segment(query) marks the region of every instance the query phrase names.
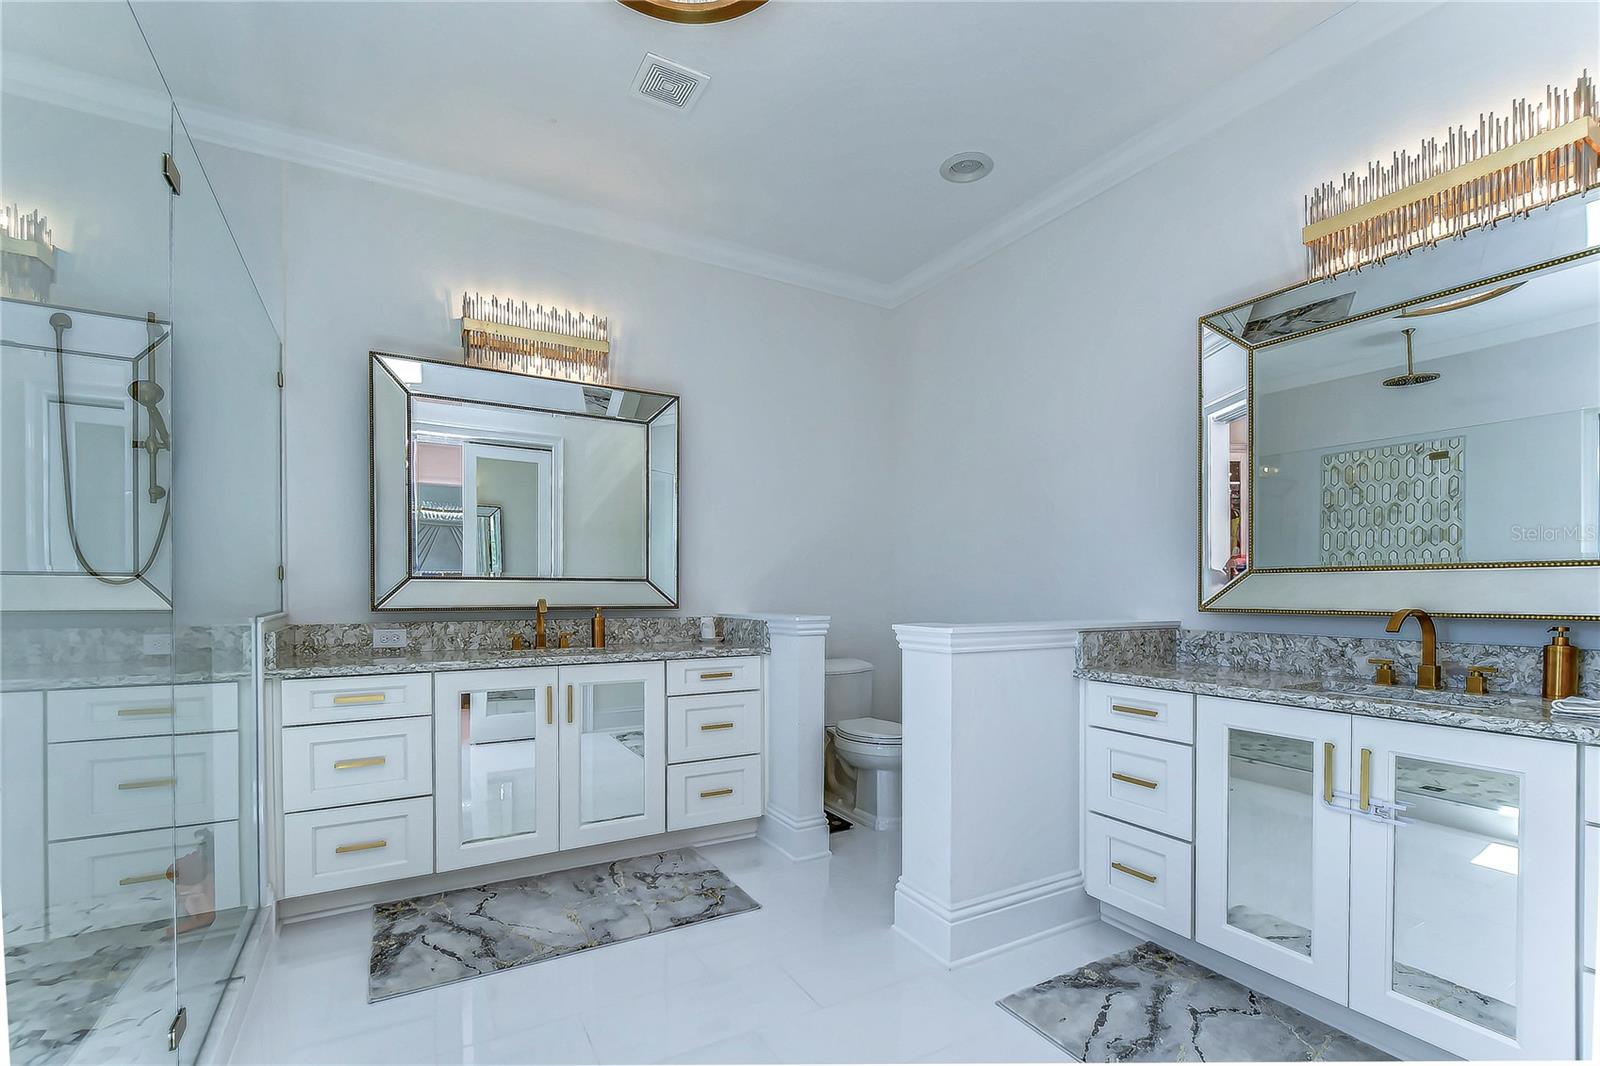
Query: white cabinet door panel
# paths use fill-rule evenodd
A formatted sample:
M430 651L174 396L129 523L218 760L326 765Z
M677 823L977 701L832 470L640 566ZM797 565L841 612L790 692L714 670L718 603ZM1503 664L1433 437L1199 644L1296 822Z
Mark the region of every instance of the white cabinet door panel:
M1084 766L1087 809L1188 841L1193 836L1193 747L1097 728L1086 730Z
M285 897L295 897L413 877L434 872L433 853L433 803L428 797L290 814L284 817Z
M1140 734L1158 739L1192 744L1195 734L1195 695L1188 693L1089 681L1084 688L1084 719L1091 726Z
M761 760L758 755L668 766L667 771L667 829L671 831L758 817L763 811L763 789Z
M668 699L667 756L670 763L689 762L722 757L757 754L761 749L761 714L762 700L760 691L673 697Z
M433 774L433 723L429 718L416 717L285 729L282 734L284 810L298 811L432 794Z
M661 661L560 667L561 694L560 847L566 849L662 833L666 829L665 672Z
M286 680L281 683L282 725L291 726L430 714L432 707L433 674L404 674Z
M749 691L761 688L761 659L757 656L742 657L721 657L693 660L670 660L665 663L667 682L667 693L674 696L716 692Z
M1086 820L1084 890L1091 896L1186 937L1193 933L1192 887L1192 845L1096 814L1089 814Z

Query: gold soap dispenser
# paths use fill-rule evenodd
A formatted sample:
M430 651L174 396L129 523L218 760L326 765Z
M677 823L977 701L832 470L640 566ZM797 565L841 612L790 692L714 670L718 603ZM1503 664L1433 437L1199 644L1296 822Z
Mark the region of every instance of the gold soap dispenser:
M1557 634L1543 650L1543 698L1554 700L1575 695L1577 686L1577 662L1579 649L1571 643L1567 635L1570 627L1558 624L1548 631Z
M597 648L605 648L605 621L601 607L596 607L594 616L592 620L592 647Z

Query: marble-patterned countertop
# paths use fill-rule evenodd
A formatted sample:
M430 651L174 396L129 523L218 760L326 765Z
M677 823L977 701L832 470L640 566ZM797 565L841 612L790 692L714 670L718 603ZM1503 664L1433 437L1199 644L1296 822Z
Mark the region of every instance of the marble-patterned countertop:
M400 654L382 654L373 650L319 655L303 659L281 655L275 667L264 672L268 680L431 672L493 668L531 667L765 655L765 650L745 645L690 641L612 645L599 649L584 647L513 650L503 649L399 650Z
M1550 702L1536 696L1496 693L1499 698L1511 700L1510 705L1475 708L1427 704L1430 693L1396 685L1394 698L1307 688L1321 681L1333 681L1308 674L1251 672L1185 664L1180 666L1142 665L1099 666L1080 669L1077 675L1088 680L1309 708L1582 744L1600 744L1600 720L1551 714Z

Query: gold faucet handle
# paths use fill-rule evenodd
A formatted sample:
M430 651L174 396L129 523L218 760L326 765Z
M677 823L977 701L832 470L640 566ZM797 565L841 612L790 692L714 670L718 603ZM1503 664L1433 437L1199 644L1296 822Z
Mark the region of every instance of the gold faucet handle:
M1498 672L1496 667L1484 665L1476 665L1468 667L1468 676L1465 690L1470 694L1487 694L1488 675Z
M1392 685L1396 683L1396 678L1393 667L1394 659L1373 657L1367 660L1369 664L1375 665L1379 668L1375 671L1374 684L1383 685Z

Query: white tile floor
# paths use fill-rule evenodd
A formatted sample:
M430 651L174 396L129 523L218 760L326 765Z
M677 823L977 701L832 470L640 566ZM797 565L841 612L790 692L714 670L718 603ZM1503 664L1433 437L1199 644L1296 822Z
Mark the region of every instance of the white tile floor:
M237 1063L717 1063L1070 1061L1055 1048L994 1005L1005 994L1132 945L1132 938L1099 923L948 972L891 930L893 885L899 869L899 836L857 829L832 836L832 858L797 864L753 840L701 849L762 904L761 910L369 1005L365 986L371 916L366 912L288 925L253 1000L234 1055Z

